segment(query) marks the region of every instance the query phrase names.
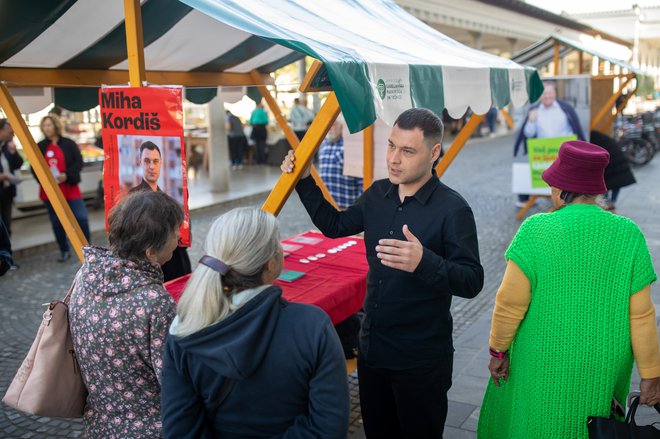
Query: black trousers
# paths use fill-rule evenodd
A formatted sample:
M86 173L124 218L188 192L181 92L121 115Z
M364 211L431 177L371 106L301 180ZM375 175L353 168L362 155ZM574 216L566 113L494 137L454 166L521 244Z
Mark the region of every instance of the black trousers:
M366 439L421 439L431 439L442 438L448 408L447 393L452 383L453 354L447 354L446 358L434 363L412 369L398 370L368 367L363 357L358 354L358 369L360 402Z
M11 235L12 213L13 197L8 189L4 189L0 194L0 216L5 224L5 225L10 236Z

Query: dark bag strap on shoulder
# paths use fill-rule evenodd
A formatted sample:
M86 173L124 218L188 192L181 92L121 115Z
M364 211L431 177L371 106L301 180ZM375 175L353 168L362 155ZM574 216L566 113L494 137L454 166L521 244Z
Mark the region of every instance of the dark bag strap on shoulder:
M212 430L213 424L218 411L230 393L234 385L235 381L231 379L225 377L224 381L220 387L217 398L213 405L212 405L206 409L206 413L207 423L208 427Z

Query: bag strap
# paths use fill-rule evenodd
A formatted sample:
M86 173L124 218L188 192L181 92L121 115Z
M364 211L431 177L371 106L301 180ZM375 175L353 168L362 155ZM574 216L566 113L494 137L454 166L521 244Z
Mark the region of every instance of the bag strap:
M625 420L626 424L630 424L635 425L635 417L636 411L639 405L639 401L640 397L635 395L632 399L628 413ZM660 404L656 404L652 407L654 407L656 411L660 414Z
M63 303L67 305L68 307L72 293L76 285L77 281L77 275L74 279L73 282L66 295L64 299L63 298Z
M211 407L207 408L206 413L206 417L208 426L212 429L213 423L218 411L220 407L224 402L230 393L233 387L235 380L230 379L225 377L225 378L218 392L217 400Z

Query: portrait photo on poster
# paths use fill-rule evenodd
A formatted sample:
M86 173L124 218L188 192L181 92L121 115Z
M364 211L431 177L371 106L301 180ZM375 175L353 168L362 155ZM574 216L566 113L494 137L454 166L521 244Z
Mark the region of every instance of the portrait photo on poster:
M119 153L119 182L122 197L134 191L148 187L154 190L162 190L183 205L184 199L183 173L181 148L181 137L168 136L118 135L117 142Z

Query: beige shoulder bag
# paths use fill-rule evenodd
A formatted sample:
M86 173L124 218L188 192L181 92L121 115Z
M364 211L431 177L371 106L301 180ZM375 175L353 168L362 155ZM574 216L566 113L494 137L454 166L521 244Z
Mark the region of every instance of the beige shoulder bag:
M69 326L68 305L76 283L75 280L63 301L55 300L48 304L34 341L27 355L10 385L2 401L9 406L23 412L37 416L72 418L82 417L87 395L73 347L72 338Z

